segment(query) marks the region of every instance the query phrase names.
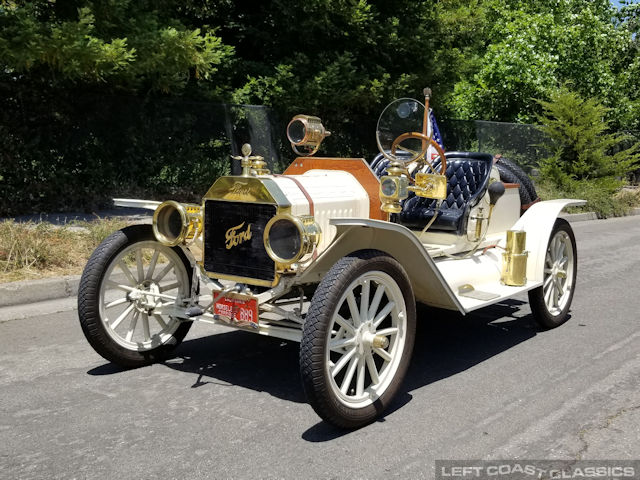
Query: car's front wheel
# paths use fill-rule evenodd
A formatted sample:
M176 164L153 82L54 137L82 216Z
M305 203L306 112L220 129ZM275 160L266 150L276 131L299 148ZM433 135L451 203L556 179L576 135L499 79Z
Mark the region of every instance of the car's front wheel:
M355 428L365 425L381 415L399 389L408 367L415 339L416 312L414 295L406 272L396 260L380 251L366 250L344 257L333 266L321 282L314 295L305 321L300 351L300 364L302 381L309 403L324 420L342 428Z
M161 308L179 303L190 296L192 276L192 269L184 253L177 247L171 248L156 241L150 225L135 225L115 232L100 244L89 259L81 278L78 295L78 310L81 327L87 339L96 352L108 360L124 367L138 367L160 360L182 341L192 323L161 313Z

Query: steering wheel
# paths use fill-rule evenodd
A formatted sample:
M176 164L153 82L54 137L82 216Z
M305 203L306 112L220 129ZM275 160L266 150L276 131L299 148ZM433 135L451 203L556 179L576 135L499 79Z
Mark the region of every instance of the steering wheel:
M407 132L397 137L393 142L391 148L391 155L395 157L396 151L399 149L412 154L412 158L405 163L405 167L423 157L425 161L433 173L444 175L446 172L446 160L445 153L441 146L434 140L425 134L417 132ZM440 167L440 171L436 170L430 160L425 157L429 146L433 146L437 151L441 161ZM422 147L420 153L402 146L401 143L406 140L411 138L421 140L422 142Z

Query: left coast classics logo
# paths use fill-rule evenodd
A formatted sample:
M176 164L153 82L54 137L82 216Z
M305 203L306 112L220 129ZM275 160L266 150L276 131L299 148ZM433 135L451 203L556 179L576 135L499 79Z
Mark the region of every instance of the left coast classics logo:
M236 226L230 228L226 231L225 235L226 241L225 245L228 250L252 238L251 225L252 224L248 224L245 230L242 230L246 222L242 222L242 223Z

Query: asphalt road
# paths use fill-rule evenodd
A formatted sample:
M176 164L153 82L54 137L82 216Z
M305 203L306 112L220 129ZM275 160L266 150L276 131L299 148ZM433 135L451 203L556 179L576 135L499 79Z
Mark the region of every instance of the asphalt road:
M354 432L338 431L322 423L305 401L298 374L297 344L204 325L196 325L170 362L125 372L105 362L87 345L68 301L30 307L30 318L0 322L0 478L119 478L405 478L432 477L435 459L538 459L543 458L640 459L640 220L640 217L575 223L580 266L570 322L555 330L543 332L534 327L525 296L464 318L423 308L419 312L419 330L413 362L403 391L384 419Z

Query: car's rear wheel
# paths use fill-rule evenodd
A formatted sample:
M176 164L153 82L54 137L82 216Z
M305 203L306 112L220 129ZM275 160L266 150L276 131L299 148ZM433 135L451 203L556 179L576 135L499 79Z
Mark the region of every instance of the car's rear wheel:
M563 219L557 219L551 234L545 255L543 285L529 292L529 300L534 319L544 328L555 328L568 320L568 314L574 293L577 273L577 253L574 233L569 223Z
M136 225L117 231L102 242L91 256L81 278L78 296L79 319L85 336L95 351L108 360L124 367L139 367L162 359L181 342L191 326L190 322L157 312L163 307L179 303L190 296L192 269L183 252L177 247L171 248L156 241L150 225Z
M402 266L391 257L379 251L367 250L343 258L332 267L320 284L314 295L304 324L300 355L301 374L306 395L312 407L326 421L342 428L354 428L367 424L382 414L397 392L406 373L414 345L416 315L415 302L411 285Z

